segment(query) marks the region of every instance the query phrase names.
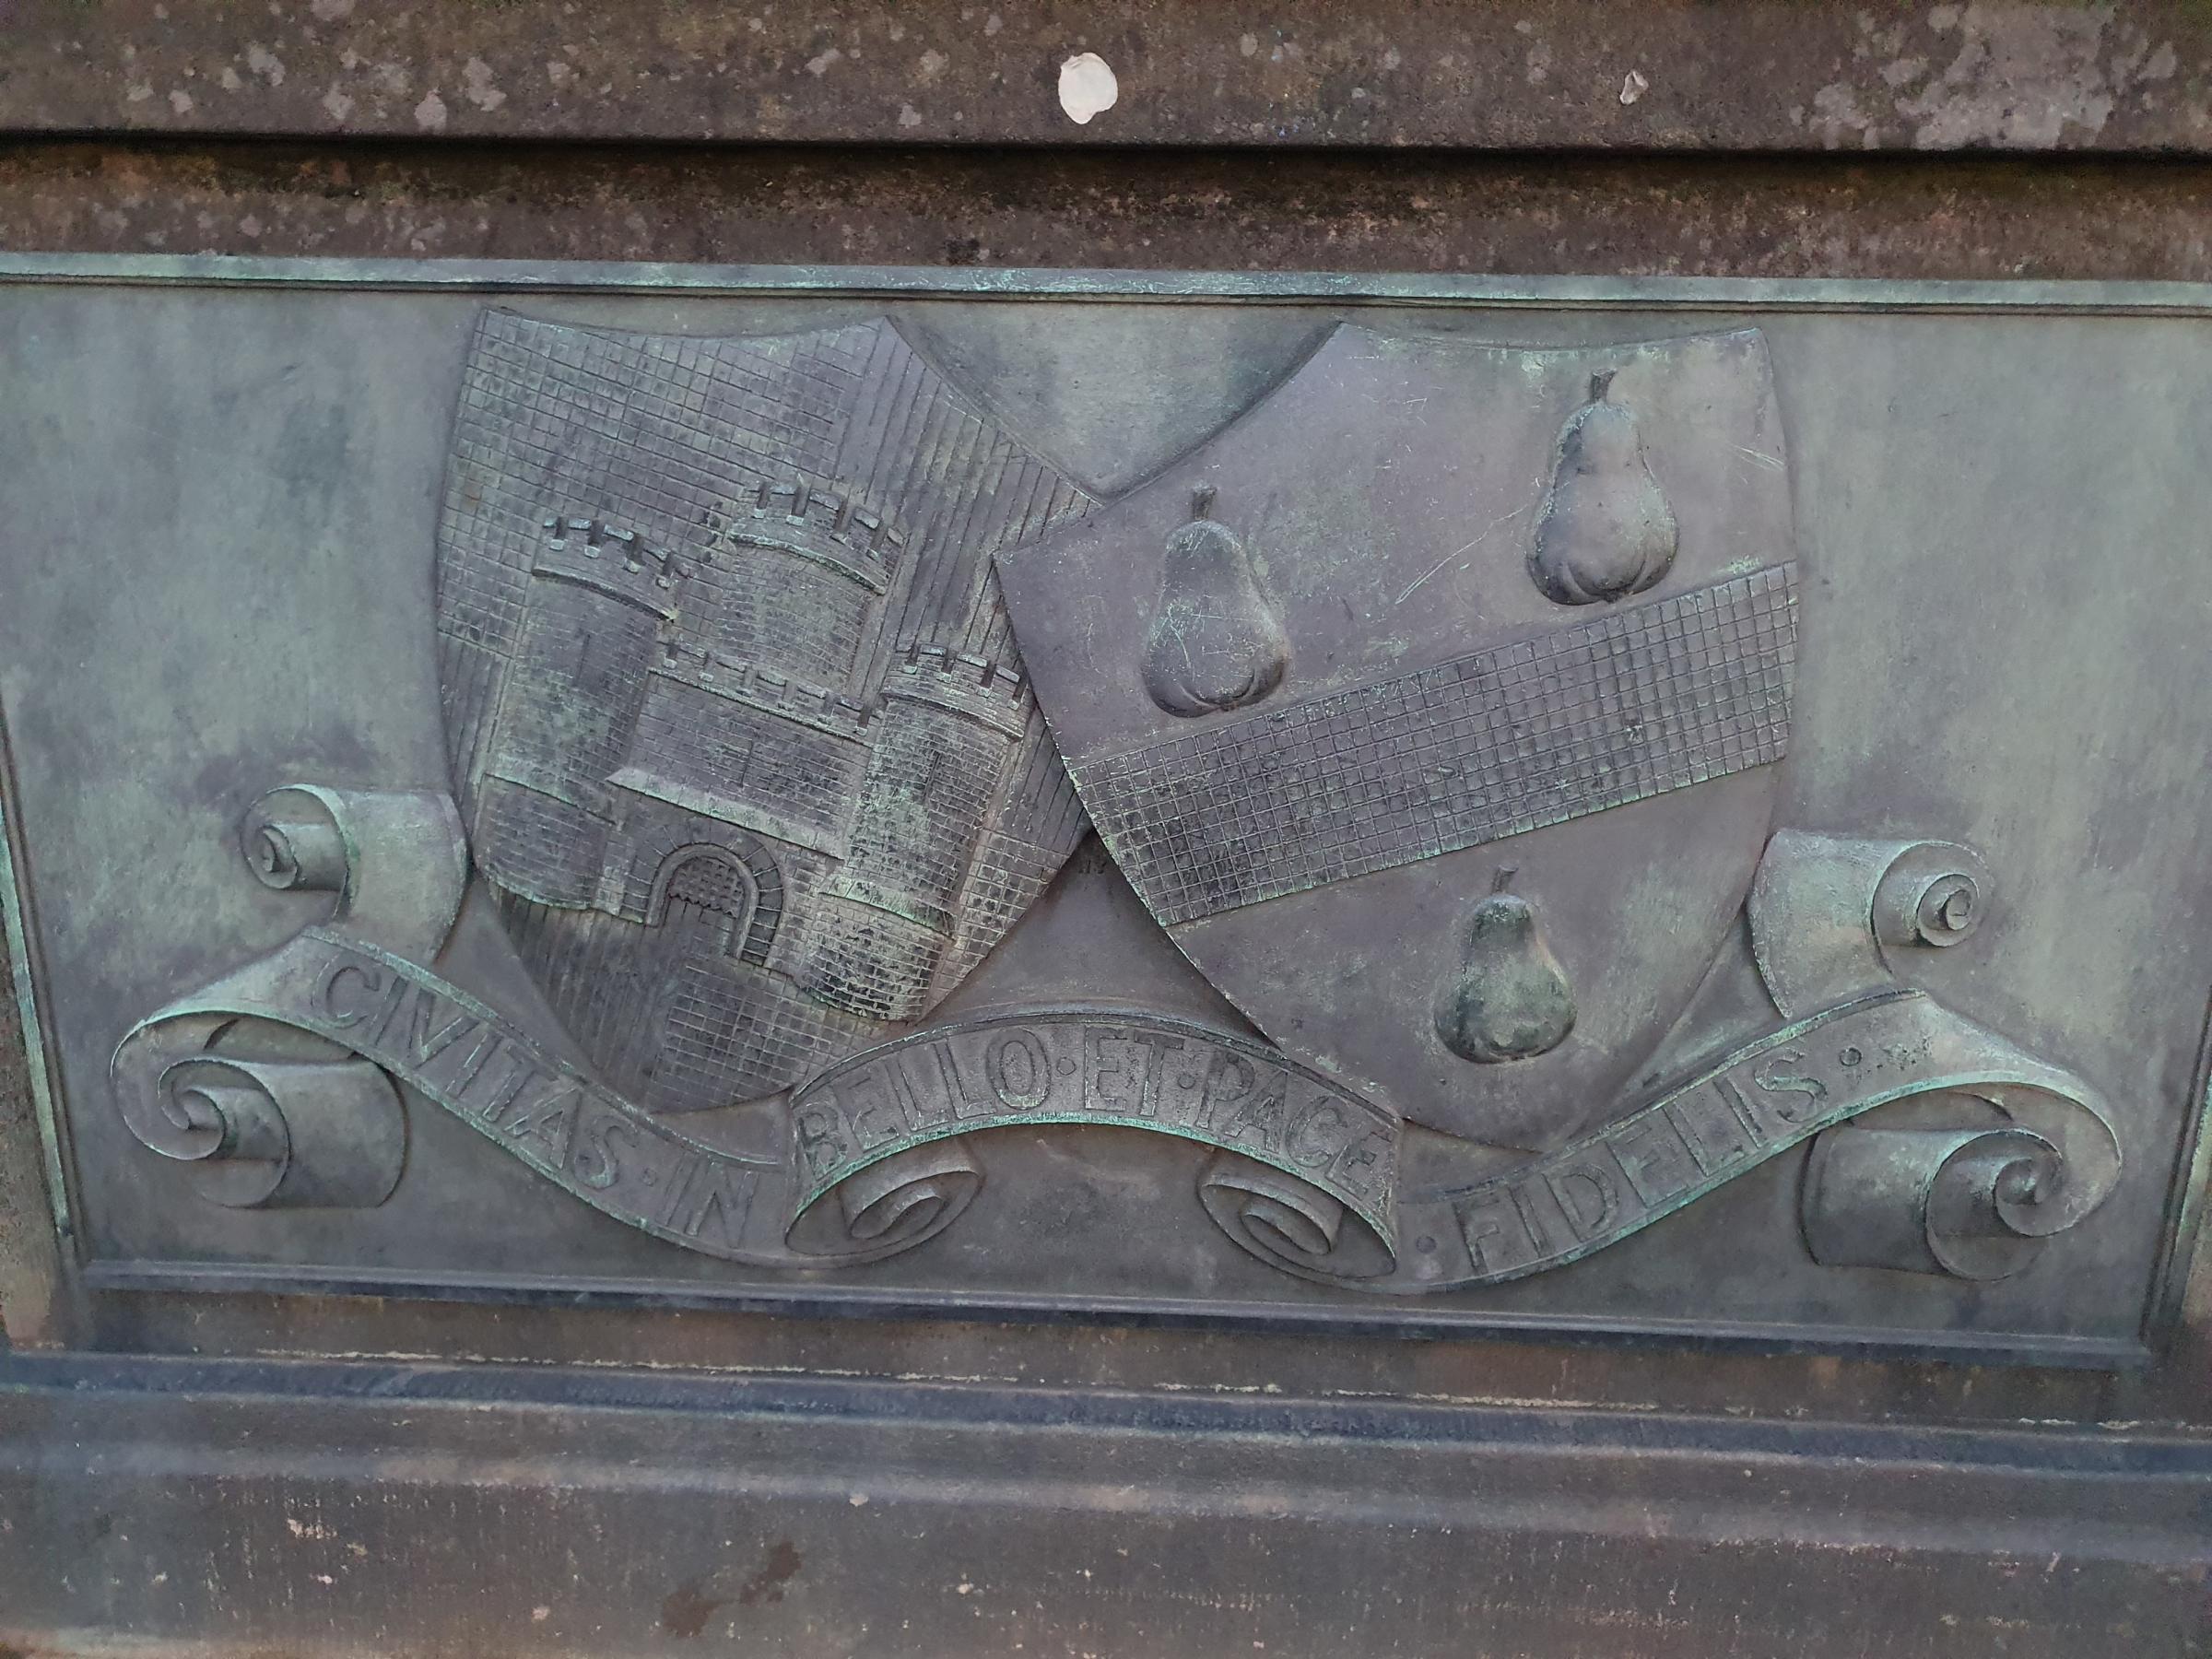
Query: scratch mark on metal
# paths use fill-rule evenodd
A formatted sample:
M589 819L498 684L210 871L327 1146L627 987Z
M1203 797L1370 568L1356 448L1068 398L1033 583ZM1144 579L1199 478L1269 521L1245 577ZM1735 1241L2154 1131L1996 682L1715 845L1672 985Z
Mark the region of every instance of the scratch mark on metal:
M1450 563L1474 549L1493 531L1529 510L1524 505L1493 521L1471 541L1444 557L1400 593L1394 604L1402 605L1422 585Z

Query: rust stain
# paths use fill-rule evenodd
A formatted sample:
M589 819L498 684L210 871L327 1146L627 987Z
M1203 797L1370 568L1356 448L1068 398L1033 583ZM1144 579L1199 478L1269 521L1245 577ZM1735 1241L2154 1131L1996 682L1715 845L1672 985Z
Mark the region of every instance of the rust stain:
M695 1579L679 1585L663 1600L659 1623L664 1632L680 1641L698 1637L715 1612L728 1604L728 1597L712 1598L704 1594L706 1580Z
M681 1641L698 1638L719 1609L733 1605L746 1609L782 1602L786 1587L798 1574L804 1562L801 1553L789 1539L775 1541L759 1568L739 1587L734 1596L711 1594L714 1575L689 1579L669 1593L661 1605L660 1624L664 1633Z
M781 1540L773 1546L761 1568L740 1588L736 1599L738 1606L747 1607L782 1602L785 1587L800 1571L803 1557L789 1540Z

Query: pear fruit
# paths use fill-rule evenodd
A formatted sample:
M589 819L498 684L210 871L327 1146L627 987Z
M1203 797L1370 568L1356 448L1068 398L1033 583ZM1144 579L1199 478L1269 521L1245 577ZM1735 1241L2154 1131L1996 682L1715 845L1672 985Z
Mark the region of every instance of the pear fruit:
M1194 494L1193 518L1168 536L1160 598L1146 640L1143 679L1153 702L1171 715L1191 717L1248 706L1264 699L1281 682L1289 654L1282 625L1260 591L1244 543L1226 525L1207 516L1215 491L1204 487Z
M1650 588L1664 578L1677 555L1678 530L1674 512L1649 468L1633 410L1610 399L1611 371L1593 377L1589 400L1569 416L1559 439L1553 481L1539 512L1528 564L1538 589L1553 601L1570 606L1611 601Z
M1497 889L1475 907L1466 925L1463 961L1441 990L1434 1010L1436 1032L1449 1051L1471 1063L1490 1064L1532 1058L1558 1047L1572 1030L1577 1016L1572 991L1563 969L1544 940L1535 909L1524 898L1502 889L1512 872L1501 872Z

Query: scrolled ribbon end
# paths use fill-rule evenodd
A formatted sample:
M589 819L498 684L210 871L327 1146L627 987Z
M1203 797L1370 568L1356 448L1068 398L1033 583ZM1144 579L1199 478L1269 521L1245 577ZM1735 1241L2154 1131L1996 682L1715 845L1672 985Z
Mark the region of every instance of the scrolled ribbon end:
M1968 1129L1894 1129L1845 1127L1818 1137L1808 1160L1803 1203L1806 1241L1815 1259L1828 1266L1874 1266L1984 1281L2011 1277L2033 1264L2058 1226L2057 1195L2067 1181L2060 1149L2039 1135L2016 1127Z
M1199 1197L1209 1217L1240 1247L1270 1265L1313 1280L1353 1283L1386 1277L1395 1269L1394 1242L1323 1189L1284 1171L1235 1152L1220 1151L1208 1159L1199 1177Z

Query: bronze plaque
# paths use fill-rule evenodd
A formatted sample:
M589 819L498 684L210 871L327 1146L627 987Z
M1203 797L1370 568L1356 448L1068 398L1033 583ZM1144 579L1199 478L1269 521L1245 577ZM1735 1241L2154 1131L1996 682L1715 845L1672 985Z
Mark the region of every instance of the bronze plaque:
M2193 289L728 271L15 258L0 299L12 934L70 1230L93 1288L314 1289L1366 1328L1656 1333L2124 1364L2155 1336L2189 1227L2212 932L2194 924L2212 705L2199 685L2212 300Z

